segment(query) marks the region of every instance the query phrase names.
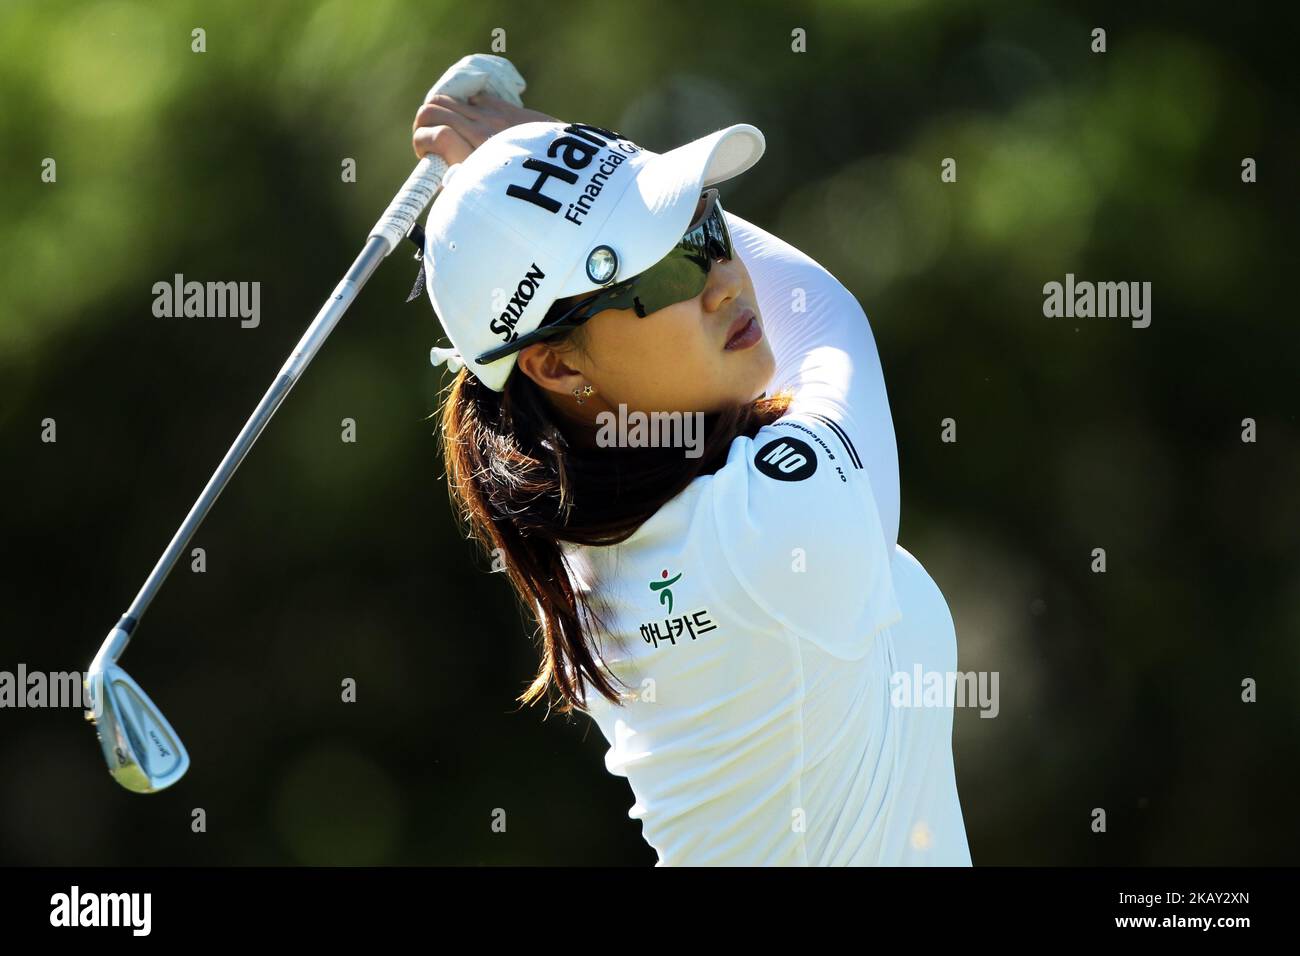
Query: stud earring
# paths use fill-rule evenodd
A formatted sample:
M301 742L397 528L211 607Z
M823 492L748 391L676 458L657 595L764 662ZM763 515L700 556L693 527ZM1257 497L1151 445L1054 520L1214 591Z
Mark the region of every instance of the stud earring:
M594 392L594 388L588 384L581 387L575 387L573 392L579 405L583 404L586 397L590 396Z

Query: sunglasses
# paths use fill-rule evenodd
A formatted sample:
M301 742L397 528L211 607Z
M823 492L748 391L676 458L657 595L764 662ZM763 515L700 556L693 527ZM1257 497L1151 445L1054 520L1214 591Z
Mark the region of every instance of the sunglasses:
M575 304L569 299L557 301L547 312L538 328L519 337L514 341L488 350L477 356L476 363L487 364L514 353L535 342L547 339L576 328L606 309L632 309L640 317L697 296L704 290L713 261L733 258L733 245L716 188L703 190L697 215L681 239L665 257L645 271L614 284ZM608 247L597 247L593 254Z

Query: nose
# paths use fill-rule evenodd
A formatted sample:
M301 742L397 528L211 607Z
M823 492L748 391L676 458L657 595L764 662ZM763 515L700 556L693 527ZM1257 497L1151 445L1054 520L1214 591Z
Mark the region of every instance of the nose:
M716 311L730 301L739 296L744 286L744 267L734 255L730 258L715 257L710 268L706 287L702 295L702 302L706 311Z

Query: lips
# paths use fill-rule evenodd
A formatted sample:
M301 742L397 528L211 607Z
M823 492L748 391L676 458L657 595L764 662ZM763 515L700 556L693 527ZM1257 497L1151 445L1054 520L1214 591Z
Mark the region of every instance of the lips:
M727 331L727 338L724 347L729 350L751 344L761 336L756 316L752 309L746 308L742 309Z

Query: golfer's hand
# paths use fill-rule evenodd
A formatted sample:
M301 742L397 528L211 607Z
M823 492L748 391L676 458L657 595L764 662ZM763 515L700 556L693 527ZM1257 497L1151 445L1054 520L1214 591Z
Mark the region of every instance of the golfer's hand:
M436 94L417 111L413 125L412 145L418 158L430 153L440 155L450 166L465 160L473 150L494 134L513 126L536 121L557 122L555 118L537 111L515 106L487 93L479 93L464 102L444 94Z

